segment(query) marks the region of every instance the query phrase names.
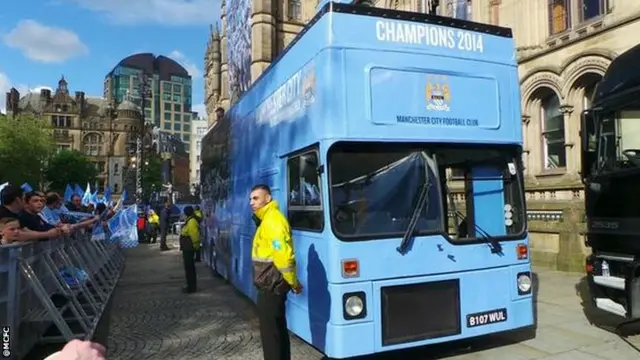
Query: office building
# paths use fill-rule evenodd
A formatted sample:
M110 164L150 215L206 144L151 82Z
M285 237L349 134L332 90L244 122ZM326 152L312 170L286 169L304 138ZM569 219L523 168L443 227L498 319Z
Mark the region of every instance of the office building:
M148 53L143 53L130 56L122 60L104 77L104 97L109 101L119 103L127 99L144 108L145 121L152 124L164 132L177 135L185 143L190 144L192 112L192 79L187 70L175 61L165 56ZM142 74L146 74L147 93L141 94L141 88ZM142 103L143 94L146 100Z

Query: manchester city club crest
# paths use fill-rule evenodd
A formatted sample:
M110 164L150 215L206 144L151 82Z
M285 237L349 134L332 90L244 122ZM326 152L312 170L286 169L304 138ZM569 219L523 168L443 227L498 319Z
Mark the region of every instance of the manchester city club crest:
M450 111L449 105L451 98L450 89L445 75L430 75L427 77L426 94L426 108L430 111Z

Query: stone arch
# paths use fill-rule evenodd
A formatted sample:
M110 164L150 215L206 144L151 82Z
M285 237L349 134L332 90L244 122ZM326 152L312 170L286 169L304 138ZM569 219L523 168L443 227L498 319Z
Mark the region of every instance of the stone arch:
M562 78L555 72L550 69L538 69L524 76L520 83L522 91L522 108L526 110L528 103L533 99L534 95L544 88L554 92L561 102L563 102L564 98L562 90L563 86Z
M585 79L585 76L594 75L597 77L601 78L605 73L612 60L610 57L596 53L582 53L567 60L561 68L561 76L564 80L563 86L562 90L564 94L568 94L580 81Z

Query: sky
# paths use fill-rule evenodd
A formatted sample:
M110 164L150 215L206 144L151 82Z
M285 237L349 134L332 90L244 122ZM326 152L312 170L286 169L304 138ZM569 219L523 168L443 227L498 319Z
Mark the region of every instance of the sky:
M182 64L193 78L193 110L204 116L203 95L204 91L203 64L207 41L210 33L210 26L219 20L220 0L21 0L0 6L0 113L5 111L5 94L13 86L23 95L28 91L40 91L42 87L55 88L59 79L64 75L71 92L83 91L89 96L102 96L104 77L120 60L135 53L146 52L168 56Z

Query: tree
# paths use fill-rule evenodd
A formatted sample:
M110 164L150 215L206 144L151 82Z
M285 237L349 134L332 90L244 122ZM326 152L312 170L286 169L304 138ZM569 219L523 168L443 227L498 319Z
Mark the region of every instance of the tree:
M143 195L143 199L149 199L153 191L160 191L162 187L162 160L160 156L154 154L152 155L150 154L145 160L145 164L142 169Z
M83 186L88 183L93 184L97 177L98 171L93 163L81 152L74 150L62 150L55 154L49 159L45 174L47 180L51 182L50 188L55 191L64 192L65 188L67 184L80 184Z
M26 182L36 187L43 183L42 172L46 161L53 152L55 148L51 132L43 123L41 119L29 114L22 114L15 116L6 116L0 120L0 182L7 181L16 185L20 185Z

